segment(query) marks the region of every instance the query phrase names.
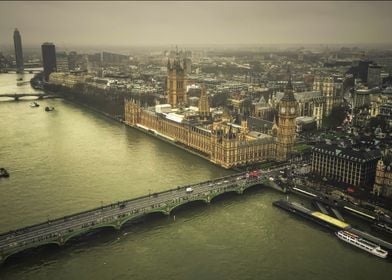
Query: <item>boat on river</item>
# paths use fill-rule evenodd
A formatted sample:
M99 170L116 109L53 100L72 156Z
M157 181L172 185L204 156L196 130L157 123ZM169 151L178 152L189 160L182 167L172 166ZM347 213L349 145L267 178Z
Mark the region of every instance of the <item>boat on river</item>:
M362 238L350 232L343 230L342 230L335 233L338 238L352 245L368 252L372 254L381 258L386 258L388 254L389 253L385 250L384 250L378 245Z
M30 107L35 108L35 107L39 107L40 106L37 102L33 101L35 102L30 103Z
M8 171L4 168L0 168L0 179L1 177L8 178L9 176L9 175Z

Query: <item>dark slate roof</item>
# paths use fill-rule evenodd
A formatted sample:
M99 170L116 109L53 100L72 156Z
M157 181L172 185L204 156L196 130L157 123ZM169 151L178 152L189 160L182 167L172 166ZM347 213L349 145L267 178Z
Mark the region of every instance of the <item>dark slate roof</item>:
M320 91L306 91L304 92L295 92L294 95L295 99L299 101L303 101L304 102L311 99L318 99L323 100L324 98L321 93ZM279 101L283 98L284 94L283 92L277 92L275 95L276 99Z
M339 157L345 159L360 162L358 161L364 162L381 159L382 153L378 150L368 150L370 151L362 150L358 150L360 149L355 150L350 147L341 147L335 144L318 144L312 147L312 151L319 153L326 154Z
M268 129L268 130L272 129L273 124L274 123L267 120L262 119L254 117L249 117L248 120L248 125L251 130L261 130Z

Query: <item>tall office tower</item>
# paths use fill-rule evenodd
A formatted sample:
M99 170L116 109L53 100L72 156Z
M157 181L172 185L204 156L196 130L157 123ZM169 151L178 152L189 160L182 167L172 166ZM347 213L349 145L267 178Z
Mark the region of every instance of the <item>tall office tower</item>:
M361 82L367 83L368 73L368 69L370 64L372 64L372 62L368 60L360 60L358 64L358 77L363 81Z
M15 58L16 62L16 68L18 73L19 73L23 72L24 68L23 53L22 46L22 42L20 32L19 33L18 29L15 29L13 37L14 37Z
M41 47L42 51L42 55L44 72L45 81L49 81L49 76L52 72L56 72L57 68L56 61L56 56L55 45L52 43L43 43Z

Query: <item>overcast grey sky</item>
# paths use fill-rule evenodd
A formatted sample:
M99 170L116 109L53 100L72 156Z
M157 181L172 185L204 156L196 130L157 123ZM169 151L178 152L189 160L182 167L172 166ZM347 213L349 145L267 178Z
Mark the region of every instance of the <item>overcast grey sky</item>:
M165 44L163 45L184 44L247 44L314 43L318 44L347 43L392 43L392 2L241 2L125 2L90 2L0 2L0 45L13 45L12 32L16 26L20 31L24 45L33 45L48 41L60 46L79 45L109 45L128 46Z

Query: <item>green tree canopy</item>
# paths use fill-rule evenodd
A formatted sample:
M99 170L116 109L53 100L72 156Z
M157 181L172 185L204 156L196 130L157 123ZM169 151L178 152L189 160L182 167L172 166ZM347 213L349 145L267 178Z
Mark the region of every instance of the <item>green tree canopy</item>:
M386 121L383 117L379 116L377 116L369 119L367 126L370 129L374 131L377 127L380 127L382 131L385 131L387 129L388 125Z
M333 107L329 115L325 117L324 122L324 127L334 129L343 124L342 123L347 116L347 111L345 107L341 106L337 107Z
M228 101L228 95L224 93L217 93L212 96L211 102L211 106L214 107L225 107L227 105Z

